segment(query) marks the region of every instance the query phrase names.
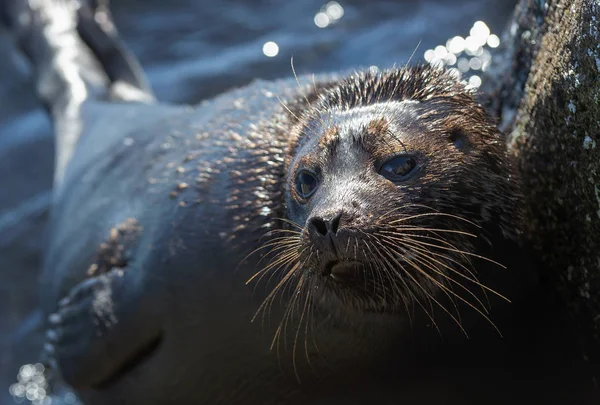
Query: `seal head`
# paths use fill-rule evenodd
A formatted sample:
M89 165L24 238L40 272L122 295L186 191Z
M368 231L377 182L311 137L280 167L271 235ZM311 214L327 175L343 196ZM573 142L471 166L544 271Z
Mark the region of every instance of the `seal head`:
M500 266L482 252L482 239L495 242L514 237L518 215L512 169L507 157L501 135L467 88L448 73L430 68L419 67L386 72L378 75L365 74L349 78L323 96L305 115L290 142L287 175L286 205L289 217L298 227L294 272L304 272L311 282L302 284L318 289L322 302L353 312L398 312L416 305L424 309L437 305L453 317L459 317L445 308L443 300L467 306L482 314L486 312L480 292L502 295L480 281L478 277L484 265Z

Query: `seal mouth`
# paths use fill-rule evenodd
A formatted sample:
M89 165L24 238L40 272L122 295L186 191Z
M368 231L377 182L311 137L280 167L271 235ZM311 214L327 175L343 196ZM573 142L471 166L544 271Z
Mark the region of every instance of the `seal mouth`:
M323 273L324 276L330 277L336 282L342 284L351 284L360 281L364 272L364 266L361 262L355 261L332 261L327 264Z

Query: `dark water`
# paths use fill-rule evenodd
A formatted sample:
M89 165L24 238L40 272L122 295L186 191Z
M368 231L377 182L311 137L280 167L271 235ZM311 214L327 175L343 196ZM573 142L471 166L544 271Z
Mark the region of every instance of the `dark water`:
M121 33L141 62L159 99L175 102L193 103L256 78L277 78L291 75L290 59L293 55L297 74L346 70L351 68L377 66L382 68L405 63L418 45L413 61L422 61L425 50L432 49L457 35L466 36L476 20L483 20L496 35L502 32L516 0L471 0L377 1L339 0L339 5L328 9L325 0L206 1L202 0L113 0L113 10ZM36 351L14 332L25 316L34 308L40 256L43 245L52 178L53 152L50 124L36 99L26 63L14 48L11 37L4 31L0 31L0 190L0 403L6 403L8 385L14 381L19 364L36 361ZM267 57L262 48L270 40L278 45L278 55Z

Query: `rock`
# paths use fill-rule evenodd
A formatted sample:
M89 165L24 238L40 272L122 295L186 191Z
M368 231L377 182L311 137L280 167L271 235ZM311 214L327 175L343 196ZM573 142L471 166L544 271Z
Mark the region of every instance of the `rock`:
M600 245L600 1L596 0L522 0L518 6L505 38L501 61L491 73L485 90L488 95L487 105L498 117L501 128L508 136L508 145L517 162L522 180L525 199L525 234L539 258L543 278L562 296L579 326L583 355L595 368L600 362ZM596 382L600 376L597 371Z

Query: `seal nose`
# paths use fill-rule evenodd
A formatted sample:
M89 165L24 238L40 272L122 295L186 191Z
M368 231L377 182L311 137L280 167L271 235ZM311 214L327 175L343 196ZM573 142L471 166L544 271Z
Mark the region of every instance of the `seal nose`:
M336 235L338 231L342 215L342 212L340 212L331 219L326 219L322 217L317 216L310 218L309 223L310 227L320 235L325 236L329 233Z

